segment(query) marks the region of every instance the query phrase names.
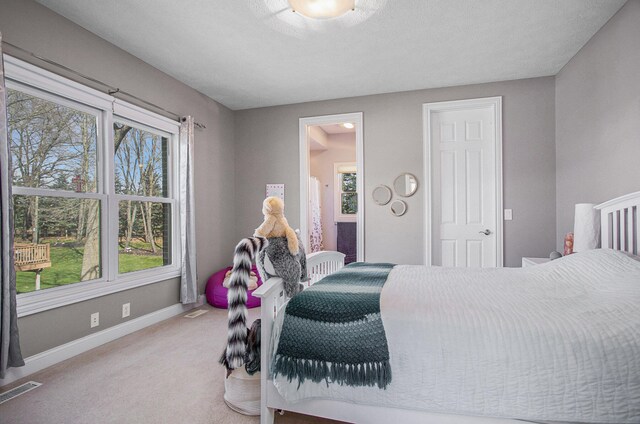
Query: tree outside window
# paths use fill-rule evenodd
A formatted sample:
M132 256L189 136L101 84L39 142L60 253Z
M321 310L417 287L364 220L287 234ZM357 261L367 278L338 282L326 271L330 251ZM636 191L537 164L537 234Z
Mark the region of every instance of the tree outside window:
M17 291L20 293L100 278L102 274L100 248L100 212L101 200L90 195L96 193L98 181L97 176L97 114L50 100L9 88L7 94L8 133L11 145L15 233L17 280ZM38 288L38 280L42 272L42 285Z
M355 162L338 162L334 164L334 218L336 222L354 222L357 218L358 204L357 181L357 171Z
M357 204L356 181L356 173L340 173L341 181L341 213L345 215L355 215L357 212Z
M171 264L170 234L171 230L171 209L168 198L168 166L167 157L168 139L157 134L116 121L113 125L115 149L115 191L118 196L119 224L118 229L118 272L124 273Z
M169 196L169 137L157 131L114 116L113 129L113 150L106 148L106 138L99 132L102 111L35 89L15 85L7 90L8 133L11 145L12 174L15 230L15 260L18 294L104 278L103 259L114 252L102 252L103 239L111 236L110 228L103 225L105 211L112 210L117 214L118 268L110 274L121 274L164 266L172 263L171 251L172 209L174 199ZM105 162L104 152L114 151L108 167ZM112 180L114 185L105 190L105 182ZM104 173L108 169L113 169L112 177Z

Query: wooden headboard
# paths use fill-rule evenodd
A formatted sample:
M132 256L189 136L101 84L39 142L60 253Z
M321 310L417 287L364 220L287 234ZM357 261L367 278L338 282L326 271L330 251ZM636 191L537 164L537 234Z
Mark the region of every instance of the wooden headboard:
M611 249L624 251L635 255L639 255L640 245L640 191L632 193L613 199L595 206L601 212L601 233L602 247Z

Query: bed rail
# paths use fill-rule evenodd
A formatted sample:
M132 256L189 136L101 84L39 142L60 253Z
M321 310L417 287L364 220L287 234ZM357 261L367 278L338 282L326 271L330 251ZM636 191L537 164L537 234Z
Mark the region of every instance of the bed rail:
M274 420L274 407L269 402L269 384L274 385L268 380L269 358L268 354L271 341L273 323L286 301L282 278L270 278L254 291L252 295L261 299L261 420L261 424L272 424ZM314 284L324 277L337 271L344 266L344 259L345 255L339 252L323 251L307 255L307 267L309 278L307 286Z
M344 261L345 255L342 253L334 251L320 251L307 255L307 267L309 278L308 286L313 285L321 279L337 271L344 266Z
M635 192L608 201L595 206L595 209L600 210L601 216L601 233L602 247L611 249L624 251L638 256L640 252L640 192Z

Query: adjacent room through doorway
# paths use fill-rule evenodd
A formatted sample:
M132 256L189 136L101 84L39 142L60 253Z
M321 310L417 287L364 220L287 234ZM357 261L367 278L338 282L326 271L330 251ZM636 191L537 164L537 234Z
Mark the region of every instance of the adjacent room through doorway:
M301 202L307 205L300 222L306 221L306 226L301 224L303 237L306 236L307 250L311 253L325 250L345 253L345 263L355 262L363 259L361 235L362 215L361 210L362 180L362 170L358 158L358 149L361 127L361 114L349 114L330 117L304 118L310 122L301 125L302 146L301 160L306 166L301 167L301 187L307 188L307 194L301 196ZM314 119L321 119L321 122L313 122Z

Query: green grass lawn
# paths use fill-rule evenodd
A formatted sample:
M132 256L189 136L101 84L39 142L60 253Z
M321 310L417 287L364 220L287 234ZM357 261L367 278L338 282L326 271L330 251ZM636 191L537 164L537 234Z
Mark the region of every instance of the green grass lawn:
M79 282L82 267L83 253L83 248L63 247L55 246L51 245L50 252L52 266L43 270L41 274L41 290L48 288ZM164 265L161 251L158 255L140 255L133 253L127 253L119 252L119 272L124 273L156 267ZM35 280L36 274L33 272L17 272L17 293L23 293L30 292L35 290Z
M163 264L163 259L161 255L157 256L129 254L125 253L119 253L119 272L124 273L162 266Z

